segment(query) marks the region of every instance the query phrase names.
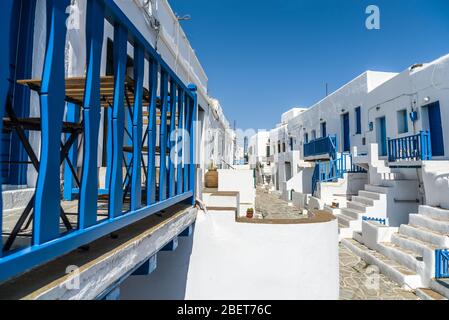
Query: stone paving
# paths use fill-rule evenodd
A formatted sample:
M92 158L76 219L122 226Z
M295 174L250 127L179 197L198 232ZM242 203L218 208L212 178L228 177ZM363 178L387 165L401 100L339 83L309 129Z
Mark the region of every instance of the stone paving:
M401 289L397 284L391 281L384 275L379 273L375 266L370 266L360 258L354 254L348 249L340 244L340 300L418 300L418 297L412 292Z
M258 187L256 197L256 212L262 215L264 219L296 219L307 218L307 216L303 215L301 210L297 208L287 205L289 204L283 200L277 195L269 192L266 188L262 187Z

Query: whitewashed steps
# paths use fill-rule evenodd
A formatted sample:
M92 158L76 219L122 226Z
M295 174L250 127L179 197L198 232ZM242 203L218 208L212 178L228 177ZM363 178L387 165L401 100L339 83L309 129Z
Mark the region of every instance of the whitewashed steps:
M416 295L422 300L448 300L448 299L439 293L431 289L427 288L418 288L416 291Z
M357 241L350 239L343 239L341 243L369 264L377 266L379 271L397 283L403 288L407 290L413 290L417 288L422 287L421 278L416 272L403 266L396 261L376 251L370 249Z
M442 248L449 248L449 237L444 234L423 227L410 225L401 225L399 229L399 234L403 235L417 239L421 241L426 242L432 244L437 247Z
M446 221L438 220L419 214L411 214L409 217L409 225L426 228L444 235L449 235L449 221Z
M359 196L366 198L375 200L379 200L381 196L380 195L378 192L373 192L364 190L360 190L362 191L359 191Z
M392 243L381 243L379 246L379 252L385 256L395 261L402 266L406 267L408 269L413 271L418 274L422 274L425 267L424 261L422 256L417 254L413 251L403 248Z

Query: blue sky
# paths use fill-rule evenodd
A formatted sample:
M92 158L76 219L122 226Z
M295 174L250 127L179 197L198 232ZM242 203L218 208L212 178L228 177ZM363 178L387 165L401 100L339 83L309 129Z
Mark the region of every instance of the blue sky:
M181 22L209 78L209 93L220 100L228 120L232 123L236 119L238 128L271 129L279 121L282 113L295 106L307 107L325 96L325 83L329 83L329 92L333 91L366 70L372 70L400 72L414 63L431 61L449 52L449 0L261 0L169 0L174 11L180 15L190 14L193 20ZM381 30L367 30L365 26L367 5L375 4L380 8Z

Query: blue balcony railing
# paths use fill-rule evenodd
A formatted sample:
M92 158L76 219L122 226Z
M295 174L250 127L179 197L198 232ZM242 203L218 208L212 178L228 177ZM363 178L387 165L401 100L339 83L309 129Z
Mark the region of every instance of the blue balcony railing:
M432 151L431 146L430 131L422 131L418 134L409 136L395 139L388 139L388 156L389 162L404 161L417 161L432 160Z
M66 9L70 4L70 0L47 0L47 40L45 58L41 80L22 81L40 96L40 117L24 119L15 118L14 108L3 87L0 94L2 113L8 115L3 122L3 130L16 131L38 175L35 193L11 230L5 230L5 222L1 230L4 242L0 242L0 281L37 266L176 204L183 203L190 205L194 204L195 184L195 130L194 125L197 114L196 86L187 87L170 68L137 28L112 0L87 0L86 25L86 78L65 79ZM99 190L98 153L101 108L107 113L107 163L105 188ZM111 78L100 75L105 24L106 20L114 27L113 56L114 74ZM65 197L72 198L76 188L77 209L68 215L61 199L61 170L64 166ZM27 131L39 131L41 138L40 158L36 155L27 138ZM127 73L127 46L133 46L133 79ZM177 157L169 155L172 149L177 149ZM5 216L0 214L0 227ZM61 141L62 133L66 137Z
M322 138L317 139L305 144L304 145L304 158L312 157L317 156L328 155L332 159L336 159L337 145L337 135L332 135L334 136L329 136Z
M449 278L449 250L444 249L442 250L436 250L435 253L435 278L439 279L444 278Z
M312 178L312 195L317 191L318 183L327 182L334 182L344 177L344 174L349 173L367 173L366 169L358 166L353 163L353 155L348 153L344 153L336 159L325 162L316 162L315 169Z

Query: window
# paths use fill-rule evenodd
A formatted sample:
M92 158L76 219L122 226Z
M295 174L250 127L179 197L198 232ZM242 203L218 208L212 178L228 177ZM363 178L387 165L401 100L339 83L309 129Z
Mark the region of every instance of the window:
M267 146L266 149L266 156L269 157L270 157L270 146Z
M283 142L282 147L282 152L284 152L285 154L286 150L286 146L285 142Z
M312 140L316 140L316 130L312 130L311 135Z
M406 109L397 112L398 129L398 133L400 134L407 133L408 131L408 122L407 111Z
M278 153L281 153L281 144L279 140L278 143Z
M289 141L290 145L290 151L293 151L294 147L294 142L292 137L289 138L290 142Z
M360 134L362 133L361 122L361 107L356 107L358 108L355 108L356 128L356 134Z
M327 126L326 122L322 122L324 123L321 123L321 135L324 139L327 135Z
M307 144L309 142L308 133L305 133L304 136L304 143Z

